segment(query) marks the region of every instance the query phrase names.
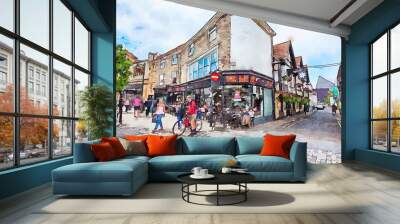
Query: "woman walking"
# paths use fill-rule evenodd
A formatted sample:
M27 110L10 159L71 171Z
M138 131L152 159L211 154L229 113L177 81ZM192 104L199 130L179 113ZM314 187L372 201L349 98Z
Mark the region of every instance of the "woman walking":
M136 96L133 101L134 111L134 117L137 118L139 117L140 112L142 104L142 102L139 96Z
M165 104L163 100L163 99L160 98L157 104L155 114L156 117L155 122L155 127L153 131L153 133L157 132L157 129L160 128L160 129L158 130L163 131L163 128L162 119L165 114Z

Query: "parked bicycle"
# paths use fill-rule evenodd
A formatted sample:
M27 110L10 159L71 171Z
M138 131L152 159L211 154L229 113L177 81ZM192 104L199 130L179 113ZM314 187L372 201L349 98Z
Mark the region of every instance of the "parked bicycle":
M190 130L191 127L190 120L188 116L185 116L182 121L176 121L173 126L172 130L174 134L179 136L185 133L186 130ZM196 119L196 131L199 132L202 128L202 120L200 119Z

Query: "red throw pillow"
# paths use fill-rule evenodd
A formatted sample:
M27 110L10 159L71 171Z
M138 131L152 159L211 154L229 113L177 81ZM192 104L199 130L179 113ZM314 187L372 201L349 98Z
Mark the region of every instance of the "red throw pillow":
M113 160L117 158L117 157L113 148L111 144L107 142L103 142L98 144L93 144L91 145L91 149L96 159L96 160L100 162Z
M148 156L152 157L166 155L175 155L176 153L176 143L177 135L167 136L153 135L149 135L146 142L147 143L148 151Z
M118 138L114 137L103 137L101 140L101 142L106 142L110 143L115 152L115 153L118 158L121 158L126 156L126 151L121 143Z
M266 134L264 137L264 141L262 151L261 149L260 155L265 156L278 156L290 159L290 151L291 147L295 140L296 136L297 135L290 134L292 135L274 136L275 135Z

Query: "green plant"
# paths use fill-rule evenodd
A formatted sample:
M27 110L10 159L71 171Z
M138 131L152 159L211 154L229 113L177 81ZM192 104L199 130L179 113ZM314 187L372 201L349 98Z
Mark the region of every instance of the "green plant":
M117 45L116 48L116 91L121 95L129 80L129 77L133 74L130 70L132 63L128 58L128 51L121 46L123 45Z
M90 87L86 87L84 91L81 93L80 100L80 105L83 109L83 115L82 117L85 122L87 126L88 132L88 136L90 140L111 135L108 131L113 124L112 120L113 116L113 95L109 88L103 85L96 84Z

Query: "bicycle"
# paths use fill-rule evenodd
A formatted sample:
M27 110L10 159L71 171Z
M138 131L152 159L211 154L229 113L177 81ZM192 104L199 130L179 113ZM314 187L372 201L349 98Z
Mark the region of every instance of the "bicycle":
M172 131L174 134L179 136L185 133L186 129L189 129L189 131L191 127L191 123L190 120L188 116L185 116L183 120L182 120L180 125L179 126L179 121L176 121L173 126ZM199 132L202 128L202 120L198 119L196 119L196 131Z

